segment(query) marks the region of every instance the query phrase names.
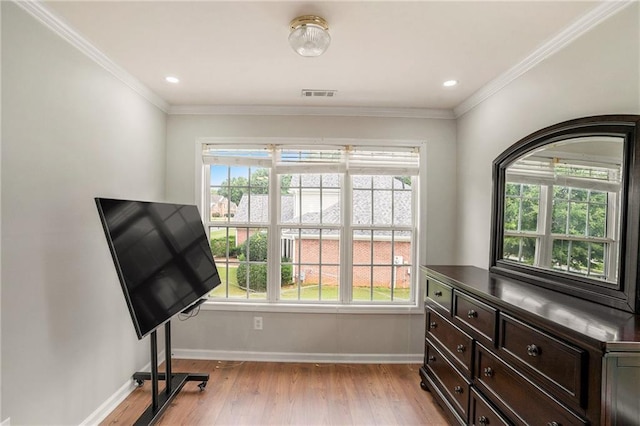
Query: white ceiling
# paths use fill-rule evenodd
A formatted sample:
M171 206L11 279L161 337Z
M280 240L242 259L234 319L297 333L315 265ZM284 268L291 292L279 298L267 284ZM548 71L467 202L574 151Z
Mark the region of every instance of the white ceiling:
M601 2L563 1L339 1L317 2L280 1L47 1L42 4L64 26L70 28L171 106L223 105L228 106L299 106L454 109L476 92L536 55L574 24L601 6ZM288 46L289 21L302 14L317 14L328 20L332 42L327 52L318 58L301 58ZM300 89L335 89L338 95L333 98L302 98ZM449 79L460 80L455 88L443 88L442 83ZM178 76L182 82L174 85L163 80L168 75Z

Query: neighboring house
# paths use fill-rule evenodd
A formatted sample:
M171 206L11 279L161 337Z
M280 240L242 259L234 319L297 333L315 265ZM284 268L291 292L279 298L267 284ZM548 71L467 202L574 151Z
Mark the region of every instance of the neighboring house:
M298 228L298 224L317 224L328 225L340 223L340 208L339 199L340 183L337 175L323 175L320 182L320 175L293 175L289 190L290 194L281 196L281 224L292 224L290 229L283 229L281 237L281 255L290 259L294 268L294 278L306 282L318 283L318 276L322 273L322 284L337 284L340 260L339 241L340 229L323 229L320 237L320 229ZM384 286L394 282L396 287L408 287L410 281L411 233L407 231L394 231L392 251L392 230L377 230L372 234L371 229L353 229L353 286ZM387 176L355 176L353 182L353 201L352 226L365 228L370 225L390 225L412 226L411 198L411 187L397 179L391 179ZM245 194L240 201L234 220L238 222L268 223L268 195ZM237 229L236 243L241 244L251 235L257 231L257 227L245 230Z
M211 212L212 218L219 217L233 217L237 211L237 207L236 203L230 202L226 197L212 193L211 198Z
M233 221L240 223L251 223L254 227L240 228L236 228L236 245L243 244L248 238L256 232L259 232L259 228L254 224L268 223L269 216L268 195L264 194L244 194L239 203ZM291 195L281 195L282 211L282 221L289 221L293 215L293 209L294 197Z

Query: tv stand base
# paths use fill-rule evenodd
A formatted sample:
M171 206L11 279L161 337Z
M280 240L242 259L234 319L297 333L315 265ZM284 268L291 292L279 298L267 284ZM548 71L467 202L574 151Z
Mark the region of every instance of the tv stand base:
M209 379L209 374L201 373L172 373L171 366L171 342L170 321L165 324L165 366L166 372L158 372L157 341L156 329L150 335L150 344L151 372L136 372L132 377L135 382L138 386L142 386L145 380L151 380L152 403L138 419L133 425L139 426L155 424L169 406L171 402L178 394L186 383L190 381L200 381L199 388L203 391ZM159 380L165 380L165 388L163 392L158 393L158 384Z
M199 381L201 382L198 386L203 392L207 384L209 378L209 374L203 373L174 373L172 376L172 381L175 380L177 375L186 375L185 383L192 381ZM136 372L132 377L137 387L141 387L146 380L151 380L151 372ZM166 377L165 373L159 371L158 376L158 380L165 381Z

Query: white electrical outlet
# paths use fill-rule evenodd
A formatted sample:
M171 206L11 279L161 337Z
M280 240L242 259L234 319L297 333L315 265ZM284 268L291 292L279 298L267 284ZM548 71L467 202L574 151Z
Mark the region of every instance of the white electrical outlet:
M253 317L254 330L262 330L263 328L263 318L261 317Z

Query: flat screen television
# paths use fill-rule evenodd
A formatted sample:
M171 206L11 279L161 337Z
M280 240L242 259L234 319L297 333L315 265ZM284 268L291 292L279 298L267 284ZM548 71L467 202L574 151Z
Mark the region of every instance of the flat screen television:
M210 248L203 224L196 206L164 203L96 198L96 204L106 237L137 336L141 339L176 315L199 301L221 282Z

